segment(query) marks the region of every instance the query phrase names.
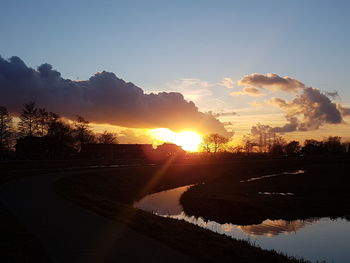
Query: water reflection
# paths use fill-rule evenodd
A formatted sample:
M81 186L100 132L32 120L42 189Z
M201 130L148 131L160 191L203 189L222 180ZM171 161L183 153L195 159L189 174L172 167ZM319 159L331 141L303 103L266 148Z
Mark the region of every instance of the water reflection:
M283 175L295 175L304 174L305 172L305 170L295 170L297 171L285 172L279 173L267 175L262 176L258 177L248 178L250 179L239 181L242 183L250 182L258 180L260 180L268 178L275 177Z
M302 228L308 224L315 222L320 219L297 220L290 221L280 220L270 220L268 219L261 223L262 224L243 226L238 226L241 230L248 234L253 235L260 235L273 236L281 234L287 234L291 232L295 233Z
M162 216L183 220L218 233L227 235L238 239L253 240L254 243L265 249L274 249L293 256L300 257L315 261L320 261L324 260L328 262L346 263L350 262L350 242L348 242L350 235L350 226L348 221L344 219L340 219L332 220L328 218L289 221L281 220L266 220L260 224L255 225L241 226L228 223L224 224L220 224L214 221L207 221L202 218L197 218L193 216L189 216L184 213L182 207L179 202L181 195L192 185L188 185L170 190L148 195L139 201L134 203L134 207Z
M156 214L160 216L169 217L181 220L184 220L191 223L214 231L232 236L235 236L234 230L239 230L250 235L261 235L272 236L284 233L295 232L303 227L307 224L315 221L318 219L306 220L296 220L292 221L278 220L264 220L261 224L245 226L241 226L227 223L228 224L220 224L214 221L207 221L201 218L197 218L193 216L189 216L185 214L182 207L179 202L181 196L186 190L192 186L192 185L185 186L148 195L139 201L134 203L134 207ZM278 194L285 194L283 193L275 193Z
M288 193L278 192L258 192L259 195L274 196L274 195L287 196L293 196L294 194L295 193L286 192Z
M139 201L135 202L133 206L142 210L150 212L161 216L180 215L183 210L182 206L180 205L179 200L181 196L188 188L193 185L188 185L186 186L180 187L170 190L160 192L153 194L148 195Z

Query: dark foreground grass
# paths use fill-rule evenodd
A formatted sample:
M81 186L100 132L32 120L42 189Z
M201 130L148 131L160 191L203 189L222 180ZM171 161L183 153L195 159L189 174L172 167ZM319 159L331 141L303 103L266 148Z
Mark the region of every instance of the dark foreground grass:
M0 202L0 263L42 263L40 262L47 263L51 261L42 245L38 239L17 221L17 220L5 206ZM116 164L114 163L88 162L84 161L74 160L72 161L4 161L0 162L0 186L5 183L25 177L58 172L81 170L81 167L96 165L101 165Z
M23 228L6 208L0 203L0 262L5 263L46 263L51 262L45 251L42 247L39 241L30 233Z
M38 239L18 222L16 218L11 213L0 201L0 263L47 263L52 262L47 253ZM37 175L41 173L46 173L54 170L50 169L30 169L26 170L18 169L18 164L11 169L6 165L7 169L6 169L0 165L0 187L7 182L27 176Z
M275 251L264 250L254 246L246 241L236 240L193 225L186 222L168 218L162 218L140 210L132 208L132 203L146 194L191 183L209 182L228 173L232 173L232 165L237 167L242 164L212 164L201 165L178 165L114 169L105 169L85 172L64 178L58 181L55 186L58 193L70 200L96 213L120 222L133 229L143 234L158 240L202 262L308 262L304 260L292 258Z

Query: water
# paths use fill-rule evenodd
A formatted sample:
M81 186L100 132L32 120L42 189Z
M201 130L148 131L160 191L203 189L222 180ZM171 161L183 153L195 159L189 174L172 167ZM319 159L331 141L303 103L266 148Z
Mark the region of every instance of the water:
M222 224L212 221L206 221L201 218L191 217L185 214L182 207L179 202L181 195L192 185L188 185L161 192L148 195L139 201L134 203L134 207L153 213L159 216L168 217L183 220L210 230L236 238L248 240L261 247L267 249L273 249L298 257L302 257L306 259L314 261L319 260L324 260L328 262L341 263L346 263L350 262L350 225L349 221L342 219L331 220L330 218L314 218L306 220L296 220L292 221L278 220L266 220L260 224L256 225L241 226L228 223Z
M285 172L279 173L267 175L262 176L258 177L248 178L250 179L239 181L242 183L250 182L258 180L260 180L268 178L275 177L283 175L297 175L304 174L305 172L305 170L295 170L297 171Z

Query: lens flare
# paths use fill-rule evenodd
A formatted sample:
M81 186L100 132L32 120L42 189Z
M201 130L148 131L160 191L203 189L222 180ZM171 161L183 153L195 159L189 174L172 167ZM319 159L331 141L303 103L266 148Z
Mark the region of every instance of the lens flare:
M195 152L199 150L199 146L203 141L202 137L197 133L193 131L173 132L172 130L165 128L157 128L159 129L154 129L150 130L150 134L153 139L154 139L156 144L158 144L162 142L168 142L173 143L182 147L182 149L186 151Z

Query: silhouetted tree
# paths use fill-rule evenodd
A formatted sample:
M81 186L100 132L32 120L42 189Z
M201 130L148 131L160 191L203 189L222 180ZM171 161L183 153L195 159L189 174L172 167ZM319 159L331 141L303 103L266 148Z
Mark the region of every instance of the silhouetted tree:
M244 146L243 147L245 152L249 154L253 152L254 152L254 147L258 146L257 145L254 141L251 135L252 134L246 134L248 135L244 135L242 141Z
M301 148L300 143L297 141L292 141L288 143L285 147L285 153L289 155L298 154L296 153L300 152Z
M35 106L35 102L30 101L32 102L25 103L20 115L20 120L18 124L18 129L20 133L21 136L32 136L37 135L38 131L38 110Z
M228 145L230 146L226 146L226 150L229 152L233 153L238 154L242 153L244 149L244 147L239 145L238 146Z
M280 155L284 153L284 150L286 143L282 136L275 135L274 137L274 141L272 145L270 147L269 152L272 154L280 154Z
M264 153L269 152L276 139L276 134L269 125L263 125L259 123L257 124L251 128L251 135L250 135L253 142L253 143L259 147L259 151L260 153Z
M185 152L182 148L182 147L172 143L163 143L163 144L158 146L156 149L156 151L158 159L165 159L173 156L180 157L184 155L185 153Z
M5 150L8 150L10 146L10 142L12 133L13 133L12 128L12 118L9 114L6 107L0 106L0 158L2 158L4 154Z
M38 108L37 111L36 121L37 123L37 135L39 136L43 136L47 134L48 133L49 125L53 122L57 121L59 119L59 115L55 113L46 111L46 109L44 108Z
M205 151L209 153L211 152L215 154L216 153L222 148L224 144L226 144L229 140L227 138L216 133L217 134L211 134L205 137L204 138L203 143L203 147Z
M324 148L323 143L322 141L318 141L313 139L307 139L309 140L305 140L304 145L302 149L302 152L306 154L320 154L324 152Z
M329 153L337 154L345 152L344 146L342 145L341 141L341 137L337 136L331 136L324 140L323 144L325 148L325 151Z
M114 133L109 132L105 131L103 133L99 135L97 139L99 143L106 144L116 144L118 143L117 139L117 135Z
M75 141L74 136L74 131L71 126L59 120L51 120L49 124L48 131L46 137L48 141L49 153L51 159L64 159L74 152L74 145Z
M81 144L92 143L96 142L95 141L95 137L89 126L89 122L82 117L81 116L77 116L77 119L74 124L74 137L77 144L78 150L80 150L81 146Z

